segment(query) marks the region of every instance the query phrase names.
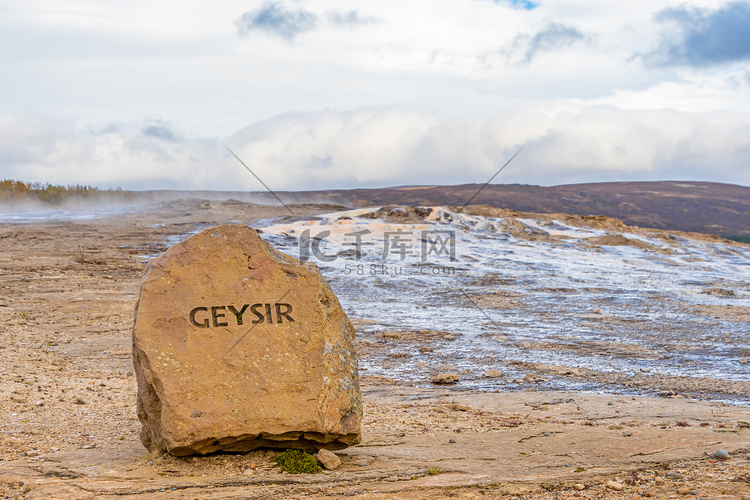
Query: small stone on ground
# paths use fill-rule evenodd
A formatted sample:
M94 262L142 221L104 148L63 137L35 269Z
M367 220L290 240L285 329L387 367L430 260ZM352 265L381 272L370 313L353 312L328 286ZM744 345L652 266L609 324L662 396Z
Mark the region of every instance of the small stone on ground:
M330 470L334 470L341 466L341 461L339 457L335 454L329 450L321 449L316 455L317 460L322 464L325 469Z
M729 458L729 454L726 450L722 449L718 449L713 455L715 459L725 460Z
M606 487L613 490L617 491L621 491L624 489L624 485L618 482L614 481L609 481L606 483Z
M460 379L460 375L453 373L443 373L435 376L432 380L432 384L446 385L459 383Z

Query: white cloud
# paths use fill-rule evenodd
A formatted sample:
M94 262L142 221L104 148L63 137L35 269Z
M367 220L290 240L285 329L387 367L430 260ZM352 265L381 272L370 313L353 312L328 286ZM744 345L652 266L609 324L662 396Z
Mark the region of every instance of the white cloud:
M345 186L483 182L524 143L529 144L498 181L546 184L583 182L592 177L599 180L638 179L662 179L678 177L682 168L690 169L689 176L703 175L706 180L748 183L750 171L746 166L750 144L750 116L727 113L705 113L689 114L670 111L627 111L608 106L585 106L566 103L548 103L522 107L511 112L474 120L454 120L398 108L385 110L281 116L237 133L230 140L249 161L278 185L301 189Z
M458 120L404 108L334 112L286 114L251 125L226 138L225 142L272 190L299 190L423 184L483 183L524 143L527 147L495 181L549 185L592 181L681 179L750 184L750 115L734 113L682 113L668 110L630 111L608 106L588 106L554 102L520 107L511 112L470 120ZM103 127L98 130L80 131L69 125L26 116L5 116L0 123L0 177L59 183L76 183L124 187L263 190L262 186L221 146L219 139L187 137L166 122L143 122Z
M57 184L88 184L103 187L121 187L144 188L151 186L176 188L197 187L206 184L216 184L211 166L219 154L220 143L210 140L194 139L187 141L176 140L180 132L172 132L164 123L147 121L142 123L110 124L94 130L80 130L68 123L27 115L2 115L0 122L0 177L35 182L47 182Z
M225 136L275 189L439 182L484 182L523 142L531 143L497 181L547 183L690 176L748 184L745 163L748 148L741 135L750 114L750 63L735 59L728 64L695 68L647 67L637 56L658 49L664 32L653 14L683 5L683 0L604 2L600 0L543 0L533 9L517 8L509 1L450 0L387 0L354 7L347 0L277 0L289 12L307 12L319 20L315 28L287 38L252 32L241 38L234 22L247 12L260 12L268 0L128 2L9 0L0 11L0 55L4 63L0 89L0 110L12 124L1 126L0 175L47 182L153 187L261 188L226 154L216 137ZM690 6L715 11L727 3L723 0L691 0Z
M647 63L659 66L684 65L702 67L737 61L750 62L750 4L745 0L734 0L716 9L708 9L684 5L663 9L655 14L654 20L663 27L661 42L658 48L642 56Z
M673 109L688 112L709 112L715 110L724 110L736 112L750 113L750 101L747 97L750 93L750 72L747 68L737 67L730 67L721 71L708 74L687 70L680 70L679 74L680 78L676 80L658 82L646 89L614 91L611 95L598 99L589 100L588 104L610 104L627 109Z

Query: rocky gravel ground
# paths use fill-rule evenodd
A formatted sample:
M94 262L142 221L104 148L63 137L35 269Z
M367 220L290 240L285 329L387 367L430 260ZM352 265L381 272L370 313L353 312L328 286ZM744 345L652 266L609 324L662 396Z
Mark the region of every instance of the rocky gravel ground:
M649 397L538 390L530 377L517 392L493 393L460 390L460 385L415 387L395 378L362 377L364 405L363 443L338 453L342 467L311 476L283 474L273 460L279 451L270 450L180 458L148 454L138 439L140 425L135 414L135 386L130 349L130 332L140 279L147 256L164 250L169 238L227 220L250 220L282 216L285 211L242 204L185 200L162 205L153 211L83 222L64 221L21 225L0 224L0 498L96 498L118 496L133 498L445 498L750 498L750 409L714 401L689 399L677 394ZM360 357L386 342L411 342L403 333L383 332L360 340ZM583 372L564 374L565 367L523 366L538 376L588 376ZM299 212L318 213L325 208L299 207ZM450 336L450 332L435 332L434 337Z

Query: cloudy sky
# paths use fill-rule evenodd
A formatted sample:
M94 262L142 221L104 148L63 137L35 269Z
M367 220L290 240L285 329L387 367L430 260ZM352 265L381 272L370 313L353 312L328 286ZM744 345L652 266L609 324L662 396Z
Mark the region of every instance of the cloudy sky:
M702 180L750 185L750 1L664 0L613 2L598 0L380 0L374 3L345 0L253 0L212 2L196 0L3 0L0 11L0 179L131 188L262 190L261 186L222 145L227 144L271 189L316 189L486 182L522 145L524 150L494 181L545 185L616 180Z

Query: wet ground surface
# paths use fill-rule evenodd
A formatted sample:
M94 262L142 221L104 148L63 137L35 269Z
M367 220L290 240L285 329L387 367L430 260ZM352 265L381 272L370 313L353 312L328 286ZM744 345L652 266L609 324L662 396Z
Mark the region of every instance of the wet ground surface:
M496 209L470 207L462 213L446 207L398 207L335 211L301 206L293 216L282 208L262 211L239 201L213 202L195 199L128 207L0 213L7 226L62 222L76 224L119 218L151 221L142 230L154 232L155 240L136 247L119 245L144 264L172 244L219 222L246 222L261 230L263 237L284 252L318 265L357 328L361 376L427 386L438 373L453 372L460 376L459 388L484 390L563 389L702 397L750 405L750 247L710 236L637 229L608 218L524 214Z
M720 362L728 365L740 355L748 322L743 264L748 247L705 237L676 237L622 228L610 220L484 213L490 220L439 222L414 213L337 216L340 228L321 240L320 251L340 257L320 264L357 327L364 406L363 443L342 453L343 469L306 478L281 474L267 449L240 455L219 454L187 459L149 455L138 439L130 334L140 278L149 256L163 252L169 244L199 229L233 220L265 226L265 236L298 256L300 231L322 229L330 209L294 207L301 214L290 219L283 208L259 207L236 202L182 200L112 217L83 218L71 213L34 222L0 223L0 498L96 498L115 496L135 498L481 498L668 498L695 492L697 497L736 499L748 497L748 408L717 401L694 401L717 394L737 404L750 390L741 370L726 373L737 380L694 375L665 357L683 355L684 345L710 352L703 344L716 336ZM357 257L348 237L353 221L366 225L367 264L381 261L383 231L456 227L456 257L430 255L428 269L454 266L457 274L422 276L418 254L404 259L418 270L414 278L344 274ZM591 238L546 235L524 222L531 220L542 227L554 220ZM429 384L433 375L450 369L460 375L459 383L446 387ZM709 263L689 260L675 241L690 251L719 256ZM630 276L668 258L677 264L652 266L640 285ZM694 284L681 281L682 269L704 272ZM563 247L577 253L561 253L564 264L549 262ZM586 391L551 392L550 387L581 387ZM679 327L662 322L673 317L687 332L683 342ZM709 455L722 448L730 454L720 461ZM644 237L662 250L633 242ZM620 373L610 368L611 362L631 369ZM624 396L627 392L670 397ZM740 336L739 342L719 333ZM388 258L400 263L398 252Z
M750 247L721 240L617 227L582 227L553 219L471 216L437 208L424 218L402 216L377 209L328 214L315 220L288 222L267 221L263 236L286 253L305 257L318 264L355 324L367 354L360 360L361 373L425 384L438 372L459 372L462 387L487 390L524 388L530 362L597 372L597 377L545 375L545 381L534 380L541 388L586 390L617 389L626 392L670 392L669 379L675 383L674 389L747 404L750 369L745 358L750 357ZM663 379L662 387L637 387L636 380ZM503 377L484 377L488 370L503 371ZM741 383L722 388L708 380Z

